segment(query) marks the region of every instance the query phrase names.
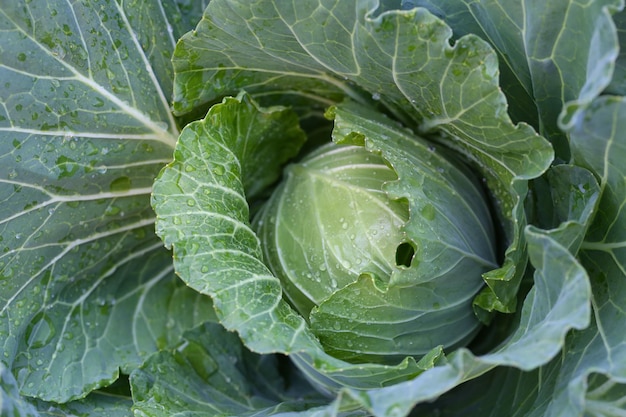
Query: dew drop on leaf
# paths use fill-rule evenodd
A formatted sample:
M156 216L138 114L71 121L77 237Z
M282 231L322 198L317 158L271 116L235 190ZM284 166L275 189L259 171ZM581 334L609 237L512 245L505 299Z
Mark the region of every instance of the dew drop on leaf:
M41 312L36 315L28 326L25 333L25 337L27 345L34 349L46 346L56 334L56 330L51 318L44 313Z
M119 207L115 206L109 206L105 209L105 213L103 213L107 216L114 216L120 213L121 209Z
M424 219L429 220L433 220L435 217L436 211L433 205L429 204L427 204L421 209L421 213Z
M169 126L166 122L160 121L155 122L155 124L157 127L163 131L167 131L169 127Z
M114 180L110 183L110 191L116 192L120 192L127 191L131 188L132 183L130 178L126 176L122 176Z

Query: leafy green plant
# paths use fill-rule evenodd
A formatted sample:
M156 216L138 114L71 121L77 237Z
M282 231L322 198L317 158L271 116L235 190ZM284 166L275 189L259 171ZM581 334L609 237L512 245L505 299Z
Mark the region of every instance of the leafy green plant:
M267 0L16 2L0 0L0 213L0 414L22 416L68 415L119 416L223 415L432 416L621 416L625 407L626 194L625 93L622 1L582 3L564 0L528 3L411 0L383 2L373 0L283 1ZM379 238L367 231L382 226Z

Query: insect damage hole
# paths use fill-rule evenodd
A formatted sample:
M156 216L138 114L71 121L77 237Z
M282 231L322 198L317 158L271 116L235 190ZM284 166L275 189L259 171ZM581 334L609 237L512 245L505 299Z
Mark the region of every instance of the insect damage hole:
M397 246L396 253L396 265L399 266L410 267L415 253L415 249L409 242L404 242Z

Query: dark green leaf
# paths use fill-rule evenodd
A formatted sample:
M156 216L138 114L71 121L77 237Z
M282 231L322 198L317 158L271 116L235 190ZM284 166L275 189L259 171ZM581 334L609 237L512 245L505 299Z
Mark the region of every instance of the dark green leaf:
M271 415L317 407L325 403L325 398L318 395L311 395L310 387L287 369L286 376L279 372L279 358L271 355L263 356L252 354L245 349L235 334L228 332L218 324L209 323L186 334L175 349L158 353L149 358L147 362L132 374L132 383L135 402L134 410L148 416L170 416L174 415L197 416L215 415L234 416ZM295 379L289 381L283 377L290 375Z
M120 368L128 372L151 352L170 343L182 330L208 318L211 313L210 302L179 284L172 271L171 258L154 233L154 218L149 202L152 182L161 167L169 160L179 130L169 108L172 68L169 60L177 37L189 28L191 14L183 18L175 2L69 2L52 0L45 2L0 2L0 28L3 42L0 50L0 202L2 214L0 226L0 360L13 370L22 394L60 402L85 396L90 391L116 380ZM191 313L179 316L177 302L185 301Z
M481 2L453 1L403 0L404 7L423 6L434 12L451 26L457 37L470 33L477 34L490 42L498 52L503 74L502 85L510 100L512 113L516 119L532 122L537 118L537 129L554 144L557 157L567 161L570 153L567 138L558 125L559 116L567 101L580 99L587 102L601 92L611 81L613 62L617 56L618 45L611 14L624 6L619 1L613 0L582 2L574 0L521 2L514 0L493 0Z

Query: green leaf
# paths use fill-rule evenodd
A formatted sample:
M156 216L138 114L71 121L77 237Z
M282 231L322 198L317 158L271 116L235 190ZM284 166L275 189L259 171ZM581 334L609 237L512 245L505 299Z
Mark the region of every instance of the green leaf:
M131 417L132 400L128 397L115 395L96 391L82 399L63 404L56 404L40 401L36 402L39 411L39 415L43 417L56 417L65 416L70 417L79 416L102 417Z
M120 368L127 372L139 364L149 353L174 341L183 330L211 316L210 301L190 291L174 276L170 256L154 233L154 217L149 202L152 182L161 167L170 160L178 129L169 109L172 69L169 59L177 36L190 27L191 11L183 19L176 2L67 2L54 0L46 2L1 2L0 23L3 39L0 55L0 199L2 218L0 225L0 360L14 371L21 394L59 402L82 397L95 388L107 385L117 378ZM180 316L178 302L188 303L194 313ZM152 312L161 305L159 315Z
M569 404L573 401L580 401L585 395L585 384L592 371L604 375L609 386L623 383L626 377L626 338L622 325L626 318L622 305L626 295L626 214L625 206L626 196L626 170L623 163L626 157L626 137L623 133L626 114L626 102L624 98L605 96L595 100L587 107L578 109L570 131L574 156L576 162L591 169L598 177L601 192L596 215L581 248L580 258L589 273L593 291L593 301L594 319L592 325L584 331L574 335L566 348L571 354L561 370L558 382L560 389L555 401L554 410L561 404Z
M574 165L555 165L542 177L534 182L531 198L534 205L531 216L535 218L536 226L541 227L549 235L574 254L578 252L592 220L596 212L600 191L599 185L593 173L587 169Z
M503 74L502 84L510 101L514 118L518 120L532 121L538 118L536 126L554 145L557 157L568 161L570 153L568 139L558 125L559 116L566 103L575 99L589 102L611 83L612 67L619 48L611 15L623 7L623 2L616 0L581 2L574 0L521 2L513 0L494 0L481 2L457 1L403 0L403 7L423 6L427 8L440 17L453 29L457 38L471 32L488 41L497 50Z
M305 139L294 113L284 108L261 109L245 94L237 98L226 98L223 103L212 107L205 119L189 124L182 132L174 155L175 159L160 174L155 184L152 203L157 215L157 232L168 247L173 247L176 271L191 287L213 297L217 314L228 329L237 327L243 339L252 338L249 345L259 352L299 350L300 341L293 346L292 333L303 326L303 320L281 302L281 289L279 281L270 273L262 262L258 239L250 227L246 190L258 190L260 185L267 185L279 176L282 163L296 154ZM252 332L253 328L276 328L276 332ZM261 177L248 177L256 172L263 172ZM305 346L314 342L303 338ZM261 152L257 153L249 152L256 149Z
M317 407L325 403L326 399L318 394L311 394L310 387L295 375L279 373L279 357L270 355L262 356L252 354L244 348L236 335L228 332L218 324L208 323L185 334L179 345L171 350L159 352L150 357L140 368L133 372L131 379L135 403L134 410L148 416L197 415L227 415L236 416L271 415Z
M0 415L4 416L25 417L38 417L39 415L34 406L33 406L20 397L18 387L14 377L4 363L0 362Z

